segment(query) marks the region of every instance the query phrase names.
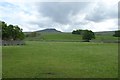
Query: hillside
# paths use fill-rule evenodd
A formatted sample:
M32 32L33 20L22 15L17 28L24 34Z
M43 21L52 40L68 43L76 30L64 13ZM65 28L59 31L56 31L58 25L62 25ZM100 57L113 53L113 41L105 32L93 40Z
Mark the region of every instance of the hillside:
M81 35L77 35L75 34L62 32L58 31L55 29L44 29L46 30L35 31L37 32L37 36L35 37L26 37L26 39L24 40L31 41L55 41L62 42L60 41L65 42L77 42L82 41L82 36ZM106 41L104 42L109 41L112 42L110 41L114 42L113 41L115 42L119 39L117 37L113 37L114 31L106 31L104 32L95 32L96 36L97 37L93 40L91 41L96 42L103 42ZM26 33L26 34L30 34L28 33L30 32Z
M62 42L60 41L64 42L62 41L67 42L77 42L82 41L82 36L81 35L77 35L69 33L39 33L38 36L34 37L28 37L24 40L31 41L55 41ZM92 39L93 43L95 41L96 43L96 41L100 42L105 41L115 41L119 39L116 37L114 37L110 35L96 35L96 37L93 41Z
M114 31L104 31L100 32L95 32L96 35L112 35L116 32Z
M38 41L80 41L81 40L81 36L80 35L76 35L69 33L44 33L46 32L40 33L38 31L38 36L34 37L34 38L32 37L28 37L24 40L30 40L35 41L33 40Z

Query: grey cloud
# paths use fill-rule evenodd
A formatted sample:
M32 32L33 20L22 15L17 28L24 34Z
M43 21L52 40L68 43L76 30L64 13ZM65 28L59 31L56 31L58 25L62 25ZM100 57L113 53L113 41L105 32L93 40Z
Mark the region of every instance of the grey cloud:
M117 6L116 5L108 6L103 5L100 3L98 3L91 12L91 13L88 14L85 19L89 20L90 21L96 22L100 22L105 20L108 19L118 18L117 12L118 14L117 10Z
M119 0L118 7L118 18L120 18L120 2Z
M39 18L38 21L31 21L30 24L38 25L41 28L54 28L59 29L65 31L72 31L74 29L84 29L89 28L91 21L96 22L94 23L99 22L104 21L104 20L113 18L117 18L117 8L113 7L109 6L111 7L106 7L104 3L102 6L99 2L96 6L93 6L97 3L83 2L39 2L41 3L37 3L36 5L38 12L43 18L46 17L50 19L51 20L47 20L41 21L42 18L38 16L36 17ZM71 21L71 17L74 16L79 15L81 14L85 14L86 16L82 21L74 22L77 21L73 19L73 24ZM68 25L66 24L70 25L68 29L66 26L61 26L64 25Z
M45 16L49 17L54 21L58 23L65 24L70 23L70 19L69 21L70 15L74 15L78 13L80 10L82 12L84 9L85 8L90 4L87 2L43 2L45 3L41 3L37 4L39 8L39 12L42 13L43 16Z

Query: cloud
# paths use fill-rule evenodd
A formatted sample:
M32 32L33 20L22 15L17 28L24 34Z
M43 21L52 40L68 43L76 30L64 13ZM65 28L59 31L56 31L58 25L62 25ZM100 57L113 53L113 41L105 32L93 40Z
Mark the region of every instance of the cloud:
M101 0L97 0L97 2L91 2L88 0L90 2L81 1L83 2L76 2L71 0L71 2L70 2L66 0L65 1L61 0L60 2L54 1L56 2L49 2L45 1L45 2L41 0L42 1L37 0L33 1L34 0L29 1L29 2L25 0L5 0L1 2L0 3L0 19L10 24L11 24L19 25L25 31L33 31L48 28L55 28L62 31L69 32L73 30L74 29L90 29L94 31L99 31L114 30L118 28L117 17L118 12L117 9L117 2L112 1L112 3L105 1L107 2L105 2ZM114 0L116 1L118 0ZM103 2L100 2L101 1Z
M92 21L97 22L101 22L108 19L113 19L111 18L115 19L113 18L118 18L118 17L117 13L118 15L117 7L117 3L113 5L108 6L108 5L101 3L97 3L95 7L94 7L92 11L91 9L91 11L86 17L86 19Z
M77 2L79 3L75 2L48 2L44 3L40 3L38 4L39 10L39 11L42 15L50 18L55 22L59 23L64 24L70 23L70 16L72 15L76 15L80 10L81 12L85 9L84 8L88 6L90 4L87 2L79 2L81 3Z

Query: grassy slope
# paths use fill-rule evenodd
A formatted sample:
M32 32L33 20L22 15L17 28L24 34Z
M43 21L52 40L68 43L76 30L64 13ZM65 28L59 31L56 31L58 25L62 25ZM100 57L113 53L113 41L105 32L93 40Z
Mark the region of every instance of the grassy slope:
M36 37L30 37L26 38L26 40L39 41L81 41L82 39L81 35L77 35L69 33L42 33ZM112 35L108 35L107 33L107 35L101 34L100 33L96 35L96 39L94 40L100 40L98 41L105 40L117 40L117 37L113 37Z
M81 40L81 36L80 35L76 35L69 33L42 33L36 37L29 37L25 39L27 40L31 40L44 41L80 41Z
M82 77L80 78L87 77L111 77L117 77L117 73L118 71L117 66L118 66L117 62L118 54L118 49L117 44L112 44L114 43L109 44L105 43L90 43L70 42L38 42L30 41L32 42L27 42L27 45L23 46L15 46L3 47L3 77L6 78L11 78L9 77L16 78L22 78L20 77L27 78L40 78L44 77L46 78L50 77L54 78L67 77Z
M118 38L116 37L114 37L110 35L96 35L96 39L94 40L118 40Z
M102 32L95 32L95 34L102 35L112 35L116 32L114 31L104 31Z

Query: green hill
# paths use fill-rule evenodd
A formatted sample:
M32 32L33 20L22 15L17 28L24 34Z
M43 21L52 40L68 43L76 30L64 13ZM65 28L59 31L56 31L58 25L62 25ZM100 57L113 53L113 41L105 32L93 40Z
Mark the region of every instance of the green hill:
M37 36L35 37L28 37L24 40L31 41L53 41L62 42L60 41L67 42L77 42L82 41L82 36L80 35L78 35L70 33L51 33L45 32L47 33L43 32L44 33L40 32L42 33L38 32L37 31ZM113 37L112 34L102 33L98 33L100 34L96 33L98 34L94 33L96 34L96 38L93 40L91 41L96 42L115 42L119 39L117 37Z
M30 40L35 41L33 40L38 41L78 41L82 40L81 37L81 35L76 35L69 33L44 33L46 32L42 33L38 32L37 34L39 34L35 37L28 37L24 40Z
M37 35L36 37L26 37L26 39L24 40L29 41L53 41L62 42L60 41L65 42L78 42L83 41L82 38L82 36L81 35L73 34L70 32L68 33L59 31L55 29L43 29L45 30L34 31L38 34ZM94 42L114 42L118 41L118 38L113 36L114 32L115 31L104 31L102 32L95 32L95 37L97 37L93 40L90 41ZM30 34L30 32L26 32L28 33L24 33L26 34Z
M95 32L96 35L111 35L111 36L116 32L114 31L103 31L101 32Z

